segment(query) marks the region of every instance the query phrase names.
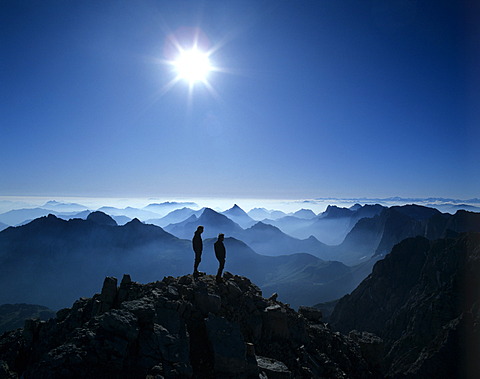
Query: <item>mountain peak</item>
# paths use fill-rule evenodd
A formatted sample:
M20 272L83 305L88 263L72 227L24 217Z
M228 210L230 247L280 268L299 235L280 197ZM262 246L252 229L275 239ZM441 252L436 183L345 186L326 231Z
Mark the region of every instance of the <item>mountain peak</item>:
M143 225L145 224L138 219L139 218L135 218L133 219L124 225L125 226L136 226Z
M101 225L116 226L118 225L116 221L110 216L100 211L95 211L90 213L87 217L87 221L90 221Z
M311 219L315 217L316 217L316 215L312 210L308 209L303 209L303 208L293 213L293 216L300 218L307 219Z
M222 216L221 214L210 208L206 207L203 211L200 217L206 217L208 218Z

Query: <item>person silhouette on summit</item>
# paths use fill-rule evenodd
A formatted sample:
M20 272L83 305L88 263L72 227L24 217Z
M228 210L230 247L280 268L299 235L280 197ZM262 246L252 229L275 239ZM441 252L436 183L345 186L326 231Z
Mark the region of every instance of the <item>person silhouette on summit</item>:
M218 271L216 277L216 282L221 284L222 280L222 273L225 265L226 251L225 247L223 243L224 239L224 234L219 234L217 240L214 244L214 249L216 257L219 262L219 266Z
M193 274L194 276L198 276L200 274L198 270L198 267L201 261L201 259L203 248L203 243L201 235L204 231L204 227L202 226L198 226L196 232L195 230L194 236L192 240L192 243L193 249L195 253L194 270Z

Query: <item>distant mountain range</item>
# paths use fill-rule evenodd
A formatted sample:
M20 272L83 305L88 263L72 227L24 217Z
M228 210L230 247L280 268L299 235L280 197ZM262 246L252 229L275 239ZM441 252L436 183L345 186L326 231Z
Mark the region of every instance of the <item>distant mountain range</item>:
M51 215L37 219L24 226L6 229L0 233L0 284L10 290L0 294L0 303L20 302L42 304L54 309L64 306L76 298L90 295L101 278L110 275L120 276L127 271L143 282L155 281L165 276L190 273L193 269L193 254L190 240L180 239L156 226L144 224L135 219L123 226L118 226L111 217L101 212L93 212L86 220L76 219L66 221ZM326 262L307 254L296 254L278 257L270 257L257 254L244 243L233 238L227 238L225 242L227 250L227 261L226 270L250 277L266 290L280 293L280 298L296 307L312 299L312 303L330 300L352 290L359 281L352 269L338 262ZM215 272L218 264L213 254L213 239L205 238L204 243L205 249L200 269L211 273ZM206 221L223 217L234 225L233 221L213 211L206 210L202 215ZM291 295L281 292L282 288L290 288ZM293 289L304 288L301 293ZM317 283L312 288L311 283Z
M198 218L195 213L182 222L168 225L165 229L135 219L120 227L112 217L98 211L90 213L85 220L77 219L66 221L51 215L37 219L24 226L6 229L0 232L0 283L14 283L18 290L6 293L0 299L0 303L26 302L46 305L55 308L77 297L88 295L98 283L93 280L87 281L92 288L78 285L78 277L97 278L107 275L119 276L128 271L143 281L152 281L166 275L182 275L192 271L193 255L190 241L198 225L205 225L204 237L206 251L202 268L215 273L217 264L213 254L213 242L220 231L227 236L227 270L250 277L266 290L280 293L283 300L295 306L329 301L348 293L369 274L372 266L403 239L419 235L433 240L459 232L480 231L480 214L461 210L454 215L444 214L435 209L413 205L398 207L358 206L351 210L332 207L323 215L325 219L355 220L361 214L375 216L360 218L341 244L330 247L313 237L298 239L290 236L274 226L259 222L245 230L225 215L208 208L204 209ZM58 283L62 283L62 294L51 302L50 297ZM31 288L32 278L53 291L40 291L38 286Z
M203 238L209 250L202 265L204 270L215 271L217 263L213 255L213 242L220 232L226 234L228 246L227 270L250 277L268 291L278 291L285 301L294 305L311 304L332 300L349 292L369 274L373 265L391 251L396 244L409 237L422 236L432 240L462 232L480 231L480 213L459 211L454 214L442 213L436 209L415 205L386 207L379 205L355 205L349 208L330 206L318 216L304 210L294 215L286 215L275 220L256 221L237 205L222 213L209 208L195 210L184 206L154 220L157 225L169 224L161 228L120 214L126 212L131 216L138 214L146 218L151 217L155 209L168 209L186 204L153 204L140 210L133 208L101 208L117 215L111 215L85 210L71 216L53 211L47 217L43 214L49 210L40 208L11 211L0 216L19 219L40 214L44 215L20 227L4 229L0 234L0 283L16 283L19 292L5 293L0 302L30 302L55 307L36 288L30 289L32 278L50 285L67 281L63 291L68 300L57 299L61 302L87 295L99 284L91 281L91 288L74 285L79 272L92 278L107 275L121 276L127 270L143 281L152 281L164 275L181 275L191 272L193 260L190 240L199 224L205 227ZM328 236L341 242L336 245L329 245L318 239L314 234ZM290 230L308 237L296 238L284 230ZM49 206L63 208L74 205L50 203ZM333 277L328 276L326 266L334 273Z

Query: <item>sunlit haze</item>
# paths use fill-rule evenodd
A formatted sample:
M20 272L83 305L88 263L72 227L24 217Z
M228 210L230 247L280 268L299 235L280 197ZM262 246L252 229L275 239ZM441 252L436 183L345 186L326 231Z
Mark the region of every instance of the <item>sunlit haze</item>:
M38 2L0 1L0 196L37 196L55 199L71 197L116 198L202 198L288 200L339 198L439 197L461 199L478 197L480 186L478 142L480 138L480 80L478 3L459 1L389 1L325 0L300 2L287 0L180 1L144 0L132 2L100 1L46 1Z
M179 76L190 83L193 83L197 81L202 81L206 80L208 74L211 69L210 61L207 54L196 49L192 49L190 50L182 51L177 59L174 64Z

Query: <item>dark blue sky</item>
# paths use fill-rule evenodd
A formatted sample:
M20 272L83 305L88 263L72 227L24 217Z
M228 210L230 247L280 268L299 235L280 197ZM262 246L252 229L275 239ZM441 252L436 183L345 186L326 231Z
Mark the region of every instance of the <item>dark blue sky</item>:
M85 196L195 196L279 198L411 196L478 197L480 190L479 150L480 133L479 8L474 1L361 1L357 0L277 1L4 1L0 1L0 195ZM194 29L201 30L213 51L209 59L222 71L212 72L208 78L211 88L197 84L190 95L187 83L179 82L165 92L165 86L175 77L170 66L164 64L167 36Z

